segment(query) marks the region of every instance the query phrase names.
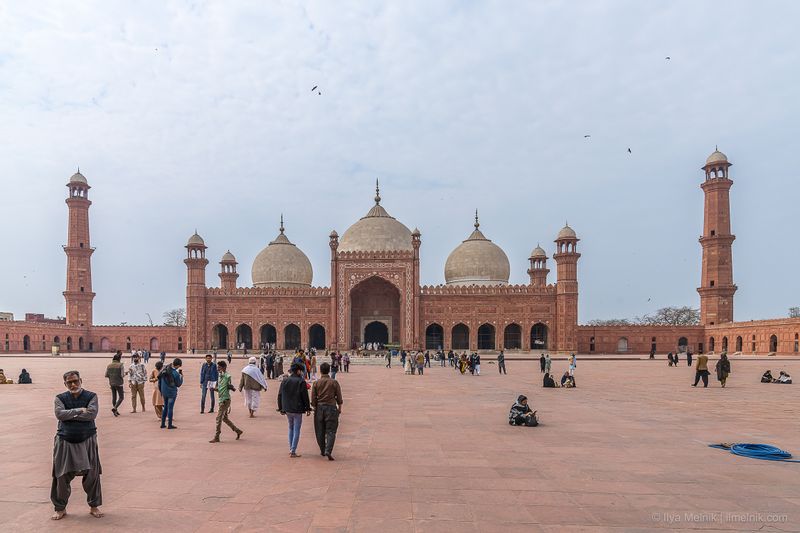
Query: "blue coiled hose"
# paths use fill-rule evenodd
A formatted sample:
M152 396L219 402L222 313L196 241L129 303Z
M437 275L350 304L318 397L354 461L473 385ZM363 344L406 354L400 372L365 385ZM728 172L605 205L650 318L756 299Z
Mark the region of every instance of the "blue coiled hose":
M792 460L792 454L772 445L762 444L736 443L738 444L714 444L709 446L713 448L724 449L730 450L734 454L746 457L764 460L799 463L799 460Z

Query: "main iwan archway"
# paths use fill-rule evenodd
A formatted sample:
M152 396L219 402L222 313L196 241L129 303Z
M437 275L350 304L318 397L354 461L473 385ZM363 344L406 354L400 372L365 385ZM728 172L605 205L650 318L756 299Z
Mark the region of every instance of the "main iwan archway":
M350 341L351 347L361 346L364 342L378 342L384 344L399 344L402 336L400 315L401 311L400 292L393 284L378 276L373 276L362 281L351 290L350 297L350 312L351 316Z

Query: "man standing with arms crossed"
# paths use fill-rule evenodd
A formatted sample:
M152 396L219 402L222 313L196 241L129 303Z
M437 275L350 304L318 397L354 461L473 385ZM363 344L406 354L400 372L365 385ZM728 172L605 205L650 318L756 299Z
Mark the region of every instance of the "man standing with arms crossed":
M82 388L82 382L78 370L71 370L63 374L64 383L68 390L56 396L54 403L54 413L59 422L54 444L51 494L50 496L56 512L50 517L54 520L60 520L66 516L66 509L71 492L70 483L77 476L81 476L83 489L86 493L91 515L97 518L104 516L99 508L102 504L102 498L100 478L102 471L99 459L95 421L98 411L98 399L95 393Z
M327 456L329 461L333 461L332 451L334 444L343 402L340 385L338 381L329 378L330 366L327 362L320 365L321 378L313 383L311 390L311 407L314 411L314 422L316 438L322 456Z

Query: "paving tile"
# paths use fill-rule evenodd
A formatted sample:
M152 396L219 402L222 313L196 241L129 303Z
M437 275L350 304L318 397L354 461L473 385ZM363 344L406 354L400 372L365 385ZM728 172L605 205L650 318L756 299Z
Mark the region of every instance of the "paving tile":
M358 367L340 378L347 407L341 421L334 463L318 456L311 419L304 419L300 445L301 459L287 458L286 419L274 411L274 393L265 394L257 419L246 418L240 395L234 398L232 419L246 430L240 442L225 433L219 446L207 443L213 432L214 416L199 414L199 387L182 387L176 409L177 431L160 430L152 413L128 414L115 418L107 411L111 395L102 376L108 358L26 358L0 356L4 370L30 369L36 383L33 388L3 387L3 418L9 430L0 435L0 454L7 458L0 481L0 531L162 531L218 531L421 532L652 531L656 530L749 531L776 525L791 532L800 525L800 480L789 475L788 466L738 457L706 446L723 440L772 443L800 455L800 437L791 388L771 387L757 382L767 362L735 359L730 389L691 389L691 370L635 361L582 361L577 390L542 390L534 363L514 361L509 376L489 374L478 379L435 368L420 379L380 367ZM55 525L50 520L49 493L53 435L52 396L61 391L61 371L77 366L85 377L85 386L99 393L101 408L98 425L106 517L99 521L88 516L79 480L74 481L69 518ZM666 522L663 517L746 512L786 515L785 524L724 521L685 523ZM519 393L526 393L543 421L538 428L513 428L506 424L507 409ZM184 371L188 383L196 381L200 360L187 359ZM800 361L788 360L780 365L790 372L800 372ZM637 379L619 381L619 375L637 375Z

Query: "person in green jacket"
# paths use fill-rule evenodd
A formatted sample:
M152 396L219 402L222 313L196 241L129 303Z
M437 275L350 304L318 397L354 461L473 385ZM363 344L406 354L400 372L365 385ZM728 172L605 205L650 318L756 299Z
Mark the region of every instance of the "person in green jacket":
M230 391L236 390L231 381L231 376L227 371L227 364L224 360L217 363L218 371L218 376L217 385L214 390L218 393L218 410L216 418L216 430L214 438L209 441L211 443L220 443L221 425L224 421L236 434L236 441L240 438L243 433L228 417L230 411L231 403Z

